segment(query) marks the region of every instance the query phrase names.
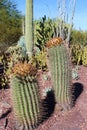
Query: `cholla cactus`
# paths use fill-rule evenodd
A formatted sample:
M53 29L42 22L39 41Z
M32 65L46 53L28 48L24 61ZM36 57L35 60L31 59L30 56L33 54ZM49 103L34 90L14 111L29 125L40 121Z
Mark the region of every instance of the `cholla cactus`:
M77 65L81 63L82 61L83 47L81 44L74 44L76 45L71 45L71 49L70 47L71 52L71 56L72 62L77 64Z
M51 72L53 83L53 85L55 93L55 97L56 101L59 105L60 107L61 105L61 109L70 109L72 105L72 101L71 86L71 81L72 77L70 63L70 58L65 45L64 44L62 39L60 38L55 38L51 39L50 41L48 41L47 45L48 49L49 67Z
M82 58L82 62L84 66L87 66L87 46L85 46L83 50Z

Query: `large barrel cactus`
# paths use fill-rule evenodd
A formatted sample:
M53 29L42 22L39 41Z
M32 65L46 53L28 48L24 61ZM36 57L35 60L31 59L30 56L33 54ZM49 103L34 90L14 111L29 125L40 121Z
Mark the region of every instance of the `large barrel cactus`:
M72 105L72 101L71 86L71 72L70 59L68 51L66 47L61 38L55 38L51 39L51 40L47 42L48 51L48 55L49 65L48 65L50 69L52 77L54 90L55 92L55 98L58 105L62 110L66 110L70 109Z
M42 111L41 107L41 103L39 95L40 95L39 93L39 89L34 77L36 72L36 70L32 65L25 62L26 63L18 63L14 66L12 70L13 74L11 81L12 87L12 96L13 108L16 119L18 125L16 129L18 130L22 129L20 130L31 130L39 124L41 120Z

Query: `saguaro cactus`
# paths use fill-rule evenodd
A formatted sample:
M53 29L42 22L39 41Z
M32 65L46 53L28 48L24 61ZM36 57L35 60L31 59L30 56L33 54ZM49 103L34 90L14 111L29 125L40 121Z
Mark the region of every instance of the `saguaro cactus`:
M36 70L30 65L29 65L26 63L22 64L24 63L19 63L15 65L13 69L13 74L11 84L12 82L12 96L13 108L17 122L17 124L19 124L21 126L21 130L31 130L39 124L41 120L41 114L42 116L41 107L41 103L39 95L39 89L37 83L36 83L33 75L35 75ZM18 128L16 129L20 129L19 125L18 127L17 125Z
M72 99L71 90L71 73L70 60L69 60L70 58L68 54L67 50L61 38L53 38L52 40L48 41L47 45L48 49L49 63L50 70L52 75L53 85L55 93L55 97L56 101L59 105L62 108L60 109L65 109L63 110L71 108L72 104L72 102L71 97Z
M25 22L25 37L26 47L29 58L33 57L32 56L33 44L34 35L33 37L33 0L26 0L26 9Z

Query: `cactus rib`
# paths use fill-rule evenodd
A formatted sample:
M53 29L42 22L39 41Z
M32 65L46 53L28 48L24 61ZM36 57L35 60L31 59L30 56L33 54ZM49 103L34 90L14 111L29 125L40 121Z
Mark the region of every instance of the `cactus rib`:
M63 43L59 44L59 43L55 43L55 41L57 42L58 40L56 41L55 38L53 43L51 38L51 41L48 42L49 44L48 48L49 62L49 67L51 72L53 83L53 87L55 92L55 96L56 102L60 105L62 109L66 110L71 108L72 106L72 101L71 86L71 71L70 60L71 62L69 55L68 51L67 51L66 47ZM52 44L54 44L52 47L51 43L52 41Z

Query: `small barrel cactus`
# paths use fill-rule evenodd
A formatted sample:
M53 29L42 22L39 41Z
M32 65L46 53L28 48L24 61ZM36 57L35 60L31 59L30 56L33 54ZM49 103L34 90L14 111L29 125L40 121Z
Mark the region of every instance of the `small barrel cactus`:
M72 101L71 86L71 81L72 77L70 63L70 59L67 48L66 47L61 38L55 38L51 39L51 40L47 42L48 52L48 59L49 63L48 65L50 69L52 77L54 91L55 93L55 98L58 105L59 103L59 107L61 107L61 110L65 110L70 109L72 105Z
M32 65L25 62L26 63L18 63L14 66L12 70L13 74L11 79L12 91L12 96L13 108L14 112L17 122L17 124L19 124L16 129L20 129L20 125L21 126L21 130L30 130L34 128L40 123L42 116L42 110L40 98L39 89L34 77L36 73L36 70Z

